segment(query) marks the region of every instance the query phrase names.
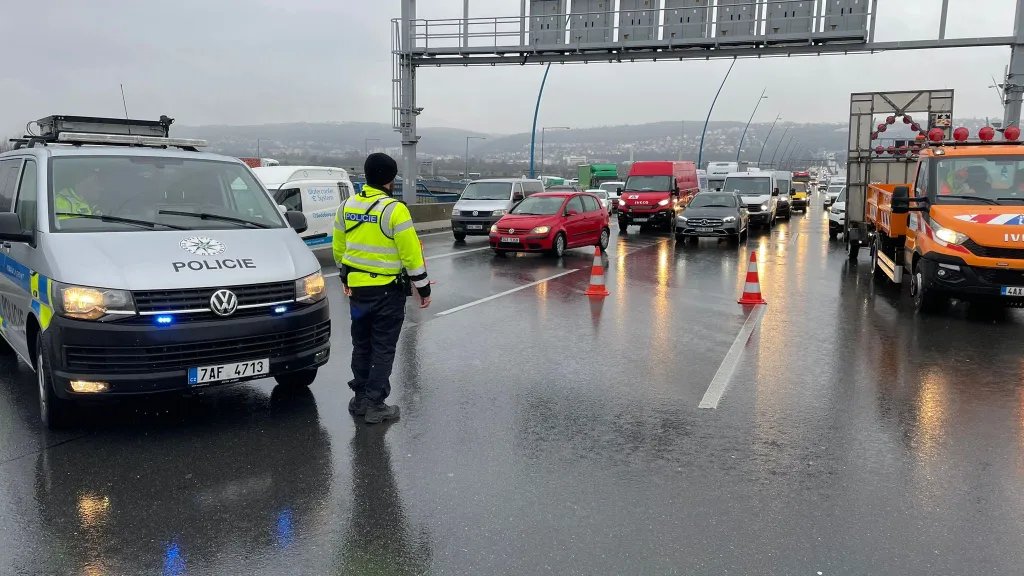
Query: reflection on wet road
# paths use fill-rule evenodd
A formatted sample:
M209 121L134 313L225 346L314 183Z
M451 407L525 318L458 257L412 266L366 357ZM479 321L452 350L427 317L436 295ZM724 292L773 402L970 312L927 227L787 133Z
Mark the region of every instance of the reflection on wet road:
M1024 563L1024 359L1019 348L1024 319L1019 311L980 318L961 306L935 317L914 315L906 294L870 279L865 263L847 264L840 244L828 241L825 214L818 204L772 231L754 231L745 247L712 240L679 246L665 235L616 234L604 261L610 298L592 301L581 294L588 284L593 249L571 249L561 261L534 254L496 260L480 238L456 244L445 234L423 238L436 297L427 311L411 307L392 379L404 419L388 427L368 428L348 415L348 313L336 279L330 281L334 333L332 360L309 391L287 393L267 381L212 391L196 398L155 399L84 408L74 429L45 434L38 425L32 373L8 352L0 356L0 494L0 573L25 574L842 574L1014 574ZM767 306L715 411L697 406L748 315L735 301L742 290L750 249L757 252Z

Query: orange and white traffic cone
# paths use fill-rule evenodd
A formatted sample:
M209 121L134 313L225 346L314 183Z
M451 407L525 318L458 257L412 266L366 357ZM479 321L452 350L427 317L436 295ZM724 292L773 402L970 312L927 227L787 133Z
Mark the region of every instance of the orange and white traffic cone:
M756 255L756 251L752 251L748 265L748 269L745 284L744 291L738 303L745 305L762 305L768 303L762 298L760 287Z
M594 296L605 297L610 295L605 286L605 279L602 260L601 249L599 246L595 248L595 255L592 268L592 275L590 285L584 294L590 296Z

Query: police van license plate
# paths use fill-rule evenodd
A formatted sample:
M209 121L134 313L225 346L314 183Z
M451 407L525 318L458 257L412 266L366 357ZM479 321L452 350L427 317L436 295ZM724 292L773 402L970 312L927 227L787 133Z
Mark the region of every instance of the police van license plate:
M467 225L467 229L474 230L480 230L484 227L481 225L477 225L469 224L471 225Z
M188 368L188 385L201 385L207 383L233 380L252 377L269 373L269 358L245 362L220 365Z
M1004 286L1002 289L1002 295L1007 296L1024 296L1024 287L1011 287Z
M699 227L695 229L698 233L710 233L714 232L714 228L703 227Z
M635 218L634 217L633 222L646 222L650 219L648 218Z
M511 243L520 243L520 238L514 237L502 237L500 242Z

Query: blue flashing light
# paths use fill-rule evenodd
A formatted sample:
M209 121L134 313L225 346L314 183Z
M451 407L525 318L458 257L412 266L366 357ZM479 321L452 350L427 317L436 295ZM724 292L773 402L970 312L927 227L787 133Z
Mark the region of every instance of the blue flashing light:
M287 306L281 305L273 308L273 312L276 314L280 314L284 313L288 310Z
M173 323L173 315L160 315L156 317L156 323L160 325L169 325Z

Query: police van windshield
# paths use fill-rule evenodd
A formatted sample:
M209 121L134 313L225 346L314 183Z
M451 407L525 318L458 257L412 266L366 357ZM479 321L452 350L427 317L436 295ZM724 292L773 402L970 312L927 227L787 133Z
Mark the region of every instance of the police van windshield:
M771 182L770 178L734 177L727 178L723 187L723 191L735 193L736 194L758 196L771 194Z
M512 184L505 182L471 182L465 189L460 198L462 200L509 200L511 197Z
M168 157L104 156L55 157L51 161L50 209L52 230L63 232L137 231L146 229L138 222L181 229L282 228L286 225L277 207L243 165L230 162Z

